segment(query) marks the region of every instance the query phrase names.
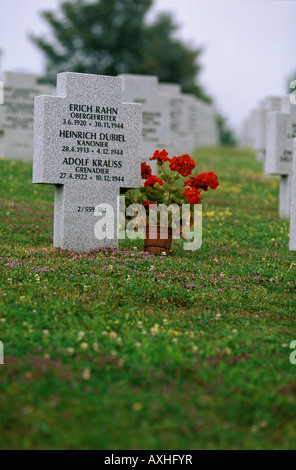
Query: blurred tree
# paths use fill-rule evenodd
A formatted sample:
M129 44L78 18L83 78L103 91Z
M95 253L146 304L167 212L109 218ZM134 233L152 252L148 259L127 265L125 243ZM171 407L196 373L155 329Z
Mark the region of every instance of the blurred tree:
M216 121L217 129L218 127L219 139L220 145L225 146L230 146L232 147L237 145L237 140L233 131L229 128L225 117L220 114L217 114Z
M157 75L162 82L177 83L181 85L184 92L191 93L206 101L211 102L210 98L198 83L197 79L200 71L199 59L203 49L196 49L176 38L175 34L178 28L170 14L160 14L153 23L146 22L146 16L153 4L153 0L63 0L60 6L60 12L45 11L41 14L51 28L52 34L52 41L40 36L31 36L31 39L44 54L46 59L46 67L44 81L55 83L57 73L64 71L111 75L117 75L121 73L144 74Z

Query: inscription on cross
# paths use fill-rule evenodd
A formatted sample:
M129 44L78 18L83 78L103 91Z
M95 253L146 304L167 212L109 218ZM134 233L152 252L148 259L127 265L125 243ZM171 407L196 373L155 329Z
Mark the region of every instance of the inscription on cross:
M122 85L121 78L73 73L62 73L57 76L57 97L43 96L35 98L34 158L33 173L33 183L55 185L54 234L54 246L75 251L89 251L98 247L117 245L117 199L120 193L120 188L135 188L141 186L141 157L142 105L122 103L121 96ZM114 236L108 239L98 240L93 232L98 218L107 214L114 219ZM114 208L111 215L104 206ZM100 211L96 210L100 205Z

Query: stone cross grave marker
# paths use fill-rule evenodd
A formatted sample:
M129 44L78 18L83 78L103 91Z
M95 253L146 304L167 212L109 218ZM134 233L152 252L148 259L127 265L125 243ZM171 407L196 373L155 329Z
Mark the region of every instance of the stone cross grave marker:
M266 174L281 175L280 190L280 216L288 218L290 214L291 184L292 176L293 148L293 140L296 136L296 106L290 104L288 96L282 99L282 112L271 112L267 114L267 132L266 155L265 170Z
M177 84L160 83L158 87L159 91L163 94L167 95L169 100L169 104L170 114L169 118L170 126L170 143L167 149L171 157L177 155L180 149L180 141L181 129L183 106L183 101L181 97L181 86Z
M191 154L195 148L195 141L194 132L195 134L194 121L193 116L195 112L195 98L192 94L182 93L183 111L183 117L185 125L185 129L181 132L180 141L181 148L180 149L180 153L183 154L187 153Z
M122 82L120 78L76 73L62 73L57 76L57 97L42 96L35 99L34 161L33 170L33 183L56 185L54 217L54 246L80 252L106 246L117 246L118 197L120 193L120 188L135 188L141 186L141 159L142 105L121 103ZM112 223L114 229L108 239L99 240L94 231L97 222L103 219ZM114 211L109 212L110 205Z
M171 133L170 156L176 155L180 155L192 152L192 138L190 135L190 110L191 100L190 95L183 94L180 85L164 83L159 83L159 90L169 96L170 102L170 123Z
M213 106L208 104L204 102L199 101L198 105L199 107L199 131L200 137L199 142L199 146L217 146L219 141L218 130L216 122L216 112Z
M290 251L296 251L296 138L294 138L293 141L293 164L292 162L293 171L291 187L291 206L290 227L290 240L289 245Z
M34 112L34 97L38 95L53 94L55 90L51 87L37 84L37 76L31 74L27 74L12 72L4 72L2 79L4 84L3 103L0 107L0 156L9 159L13 159L27 161L32 161L33 157L33 134Z
M194 99L194 110L192 114L192 122L191 124L192 132L194 136L194 149L202 147L203 143L204 134L203 132L204 108L203 104L204 105L202 101L195 98Z
M170 106L169 99L166 95L159 92L158 85L158 78L155 76L133 75L129 74L122 74L121 77L123 81L123 99L128 102L139 103L143 104L143 116L142 139L143 144L142 151L142 161L148 162L152 168L154 175L157 170L155 161L151 162L149 159L157 149L161 150L168 147L170 143Z
M259 106L253 111L252 116L253 126L254 148L258 161L264 164L266 156L266 150L267 114L272 111L281 111L282 103L282 97L273 96L269 96L260 102Z

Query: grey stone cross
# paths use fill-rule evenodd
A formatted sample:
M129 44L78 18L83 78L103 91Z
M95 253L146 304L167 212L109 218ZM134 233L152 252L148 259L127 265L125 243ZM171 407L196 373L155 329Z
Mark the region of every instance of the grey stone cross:
M121 188L135 188L141 186L141 161L142 105L121 103L122 84L120 78L67 72L57 75L57 97L43 96L35 98L34 156L33 173L33 183L55 185L54 234L54 246L79 252L91 250L100 247L117 245L118 196ZM98 220L107 216L113 218L113 238L98 240L95 234L95 225ZM115 216L107 210L111 206Z
M288 96L283 100L282 109L283 112L271 112L267 114L267 134L266 151L265 172L268 174L281 175L280 192L280 213L281 217L289 217L290 213L291 184L292 178L293 148L293 140L296 136L296 105L290 104Z

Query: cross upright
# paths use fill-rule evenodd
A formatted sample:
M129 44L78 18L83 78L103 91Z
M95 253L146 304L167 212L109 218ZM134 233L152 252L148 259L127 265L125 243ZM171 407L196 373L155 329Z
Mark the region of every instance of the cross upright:
M290 104L288 96L282 100L282 112L271 112L267 114L267 133L266 152L265 173L281 176L280 189L280 215L283 217L289 217L290 213L291 186L292 174L293 152L293 140L296 136L296 106Z
M142 104L121 103L122 84L120 78L85 74L70 73L66 72L57 75L57 96L43 96L35 98L34 154L33 175L33 183L55 185L54 232L54 246L79 252L92 250L98 247L117 246L117 203L121 188L135 188L141 186L141 158ZM95 235L95 225L101 215L113 217L114 237L98 241ZM114 216L107 211L110 206L113 208ZM100 206L100 212L95 209Z

